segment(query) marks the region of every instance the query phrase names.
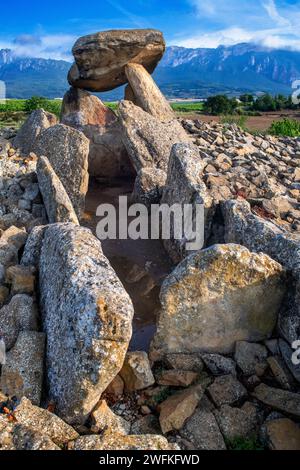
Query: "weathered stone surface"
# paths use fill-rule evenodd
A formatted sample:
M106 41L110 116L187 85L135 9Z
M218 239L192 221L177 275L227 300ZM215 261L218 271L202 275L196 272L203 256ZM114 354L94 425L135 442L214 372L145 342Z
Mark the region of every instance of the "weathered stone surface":
M247 249L238 245L216 245L191 255L178 265L163 283L160 296L162 307L158 324L158 329L151 346L151 359L155 360L168 354L177 352L188 353L197 352L228 353L233 351L236 341L244 340L259 341L268 338L274 329L285 288L282 276L284 271L281 266L266 255L250 253Z
M212 207L212 199L208 196L208 192L202 178L203 162L200 157L198 148L192 143L181 143L173 146L171 152L168 170L167 180L164 188L161 203L166 204L170 207L177 203L183 210L185 204L189 204L193 209L191 228L196 224L196 205L204 206L204 213L197 217L197 234L199 238L198 243L187 245L187 242L194 242L196 234L191 234L185 226L183 237L176 236L173 220L171 226L171 237L164 237L164 246L170 256L176 264L192 253L202 248L205 240L210 232L211 221L214 210Z
M4 231L1 236L0 241L0 248L5 247L8 245L13 245L18 250L19 250L25 245L28 235L25 230L24 228L19 228L12 226L11 227Z
M46 226L35 226L32 230L27 240L26 244L24 248L23 255L21 259L21 265L28 266L33 266L38 269L39 263L39 258L43 239L45 232L48 227Z
M151 414L139 419L132 424L131 429L131 434L136 435L154 434L155 435L159 434L161 431L159 421L157 417Z
M119 376L121 375L117 375L111 383L110 383L105 392L106 393L109 395L111 395L117 398L121 397L123 394L125 385L123 379Z
M61 450L58 446L54 444L48 436L40 433L33 429L18 423L12 423L8 421L7 417L0 416L0 450L23 450L32 451L36 450L43 451L48 451Z
M136 178L133 192L132 197L133 201L137 203L141 203L145 205L150 208L152 204L159 204L161 199L164 186L166 182L167 176L165 172L161 170L153 168L147 167L140 170Z
M0 331L6 347L6 350L10 350L14 346L21 331L36 331L38 328L38 314L37 309L32 297L20 294L13 297L8 305L5 305L0 311Z
M226 404L230 405L235 403L239 401L247 396L247 391L243 385L234 377L230 375L226 375L215 378L214 383L207 388L208 392L214 403L219 407Z
M232 440L236 438L246 438L252 436L257 433L258 421L258 415L256 407L250 402L246 402L241 408L232 407L228 405L223 405L219 410L215 410L214 414L219 426L223 436L227 440Z
M159 385L174 386L186 387L192 384L197 379L198 375L196 372L179 370L169 370L160 372L157 376L156 381Z
M64 96L62 108L61 122L78 130L84 133L90 142L89 157L89 175L98 177L110 178L127 175L132 173L133 169L126 150L121 138L121 131L119 119L115 113L103 104L99 98L83 90L76 88L71 88Z
M81 437L69 445L71 450L104 450L106 451L115 450L178 450L177 446L170 444L163 436L147 435L139 435L135 436L133 435L127 436L107 431L102 436L96 435Z
M268 364L272 372L280 387L286 390L291 390L293 380L291 374L290 374L288 369L284 362L284 360L279 356L272 356L267 359Z
M39 405L41 398L43 375L44 349L45 345L45 334L32 331L26 331L19 334L17 341L13 348L6 354L6 364L2 367L2 371L0 383L1 390L8 396L14 396L20 399L25 396L35 405Z
M125 68L126 75L134 95L134 103L153 116L161 121L168 121L174 119L175 115L170 105L152 78L142 65L138 64L130 63Z
M125 358L123 366L120 372L120 375L125 383L125 387L128 391L132 391L139 390L149 387L155 383L155 380L151 370L151 368L148 357L146 352L141 351L135 352L128 352Z
M16 265L18 266L11 266L7 269L6 274L6 283L11 285L11 290L13 295L20 294L33 294L35 286L35 268L28 266Z
M235 362L231 359L217 354L202 354L201 357L204 362L206 366L214 376L229 374L234 375L236 375L236 366Z
M79 436L75 430L54 414L45 409L33 405L27 398L23 398L20 403L14 411L14 415L18 423L33 429L38 432L49 437L53 442L59 446L66 444L69 441L77 439Z
M267 445L270 450L295 450L300 451L300 427L295 423L289 419L276 419L278 420L273 420L264 424L262 431L263 437Z
M199 354L193 354L171 353L166 355L165 360L166 364L174 369L178 369L200 373L203 370L204 366L203 362Z
M85 196L88 189L88 180L89 182L88 167L89 141L82 132L62 124L58 124L41 133L35 143L34 148L34 152L39 156L46 156L63 185L72 203L78 217L80 217L81 213L84 208Z
M206 409L198 408L192 416L186 423L184 427L180 432L181 436L193 443L197 450L226 450L226 446L216 420L212 412Z
M91 416L93 423L93 432L100 433L107 429L110 429L110 431L125 435L130 433L130 429L131 427L130 423L123 418L114 414L110 409L107 404L105 400L101 400L93 411Z
M157 168L167 172L169 157L173 144L180 142L189 142L190 140L188 136L178 121L174 120L162 123L139 107L128 101L121 101L119 105L119 111L123 136L123 141L136 171L139 172L142 168L147 167Z
M299 308L300 290L300 249L299 236L288 232L278 226L267 220L252 213L250 205L247 201L242 200L234 201L230 200L223 204L222 208L225 224L225 241L232 243L239 243L256 252L264 252L283 265L284 268L292 272L293 278L290 288L294 289L287 307L282 309L279 316L278 325L281 334L291 345L293 341L299 340L300 334L300 312Z
M75 44L72 51L76 62L71 69L68 77L69 83L73 86L93 91L108 91L125 84L128 81L125 73L125 66L129 63L134 63L141 64L147 69L149 73L153 72L157 64L162 57L165 50L165 42L162 34L159 30L148 29L146 30L138 29L136 30L117 30L101 32L79 38Z
M68 195L64 187L52 167L49 161L46 157L41 156L38 161L37 168L37 174L40 190L41 191L48 218L50 224L60 222L64 223L69 222L79 225L78 219Z
M88 229L68 224L56 224L46 228L42 242L39 266L40 294L44 330L47 334L47 374L50 396L56 404L57 413L70 423L82 424L99 400L101 394L121 369L132 333L133 306L130 299L102 251L100 243Z
M189 388L182 392L176 393L160 404L160 415L159 419L163 435L174 430L179 430L183 427L185 422L194 412L205 391L200 385Z
M300 364L295 364L292 360L293 356L296 351L290 347L288 343L281 339L280 338L279 343L280 352L283 358L285 363L292 375L296 380L296 381L300 383ZM297 358L300 357L298 353Z
M250 343L243 341L239 341L236 343L235 354L235 360L242 371L244 375L252 375L256 373L256 366L263 363L266 363L266 361L268 354L266 347L260 344Z
M300 415L300 395L295 393L271 387L261 383L258 387L256 387L253 393L253 396L263 403L275 409L294 416L299 417Z
M18 132L16 137L13 140L13 146L20 151L21 155L28 156L31 151L33 151L33 147L39 135L45 130L57 124L57 119L55 115L45 111L42 109L38 109L33 111Z

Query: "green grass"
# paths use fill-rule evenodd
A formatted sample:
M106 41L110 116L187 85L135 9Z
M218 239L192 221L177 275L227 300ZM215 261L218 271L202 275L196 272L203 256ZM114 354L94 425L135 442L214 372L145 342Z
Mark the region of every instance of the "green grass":
M264 450L264 448L259 441L257 437L258 436L252 436L248 438L246 438L238 437L231 440L226 440L226 445L228 450L241 451L247 451L251 450L256 451L260 451Z
M292 119L289 119L285 118L285 119L278 121L273 122L268 132L273 135L277 136L281 136L296 137L300 136L300 122Z
M183 113L201 113L203 110L203 102L177 102L179 103L173 102L175 103L171 103L171 105L172 109L176 112Z

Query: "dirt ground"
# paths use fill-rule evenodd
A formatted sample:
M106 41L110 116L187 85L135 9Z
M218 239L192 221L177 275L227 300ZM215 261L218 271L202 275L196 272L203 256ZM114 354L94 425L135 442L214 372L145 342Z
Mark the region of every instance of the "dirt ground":
M252 116L248 117L246 123L246 127L251 131L260 131L264 132L270 127L273 121L281 120L284 118L295 119L300 121L300 110L294 111L286 110L281 112L271 112L265 113L261 116ZM202 120L206 122L216 121L220 121L221 117L201 114L194 114L193 117L190 114L189 118L198 119Z

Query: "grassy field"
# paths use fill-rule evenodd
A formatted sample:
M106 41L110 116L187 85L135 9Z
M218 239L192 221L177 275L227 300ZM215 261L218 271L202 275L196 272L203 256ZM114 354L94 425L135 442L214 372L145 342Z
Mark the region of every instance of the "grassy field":
M214 121L218 121L224 123L235 123L244 128L252 132L268 132L275 128L272 124L279 121L292 120L300 121L300 110L294 111L287 110L276 112L261 113L257 116L241 116L237 115L231 116L217 116L207 115L203 113L203 102L181 101L176 102L171 102L171 106L178 116L190 119L202 118L200 119L207 122ZM61 111L62 100L48 100L41 98L33 98L29 100L7 100L5 104L0 104L0 127L10 127L19 128L22 124L28 115L33 109L42 108L59 116ZM288 123L289 131L292 134L297 131L296 135L300 134L296 123ZM104 103L111 109L116 112L118 104L117 102ZM287 127L287 122L282 123L278 132L284 132Z

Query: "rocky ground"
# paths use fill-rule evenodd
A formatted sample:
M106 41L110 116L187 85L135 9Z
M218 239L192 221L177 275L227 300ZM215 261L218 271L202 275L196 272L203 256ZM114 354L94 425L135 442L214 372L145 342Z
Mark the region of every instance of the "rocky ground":
M300 339L300 217L300 140L247 134L234 125L177 120L149 74L163 53L164 43L160 33L117 33L110 38L100 33L91 40L101 49L104 39L117 54L116 42L122 38L128 45L126 65L117 59L111 70L90 60L91 50L85 48L92 38L81 38L74 50L76 63L69 78L73 86L65 97L61 122L42 110L35 111L16 135L9 129L1 130L0 139L0 337L0 450L102 450L151 449L155 450L300 449L300 365L293 344ZM184 239L163 240L166 255L172 258L176 268L163 281L160 294L161 309L150 351L127 351L131 338L134 309L130 298L102 250L101 243L90 230L81 226L89 177L108 178L137 174L132 199L148 206L152 203L204 204L205 208L205 245L202 250L188 253ZM117 115L108 110L99 99L90 95L87 90L103 91L116 77L128 86ZM85 59L96 67L86 77Z

